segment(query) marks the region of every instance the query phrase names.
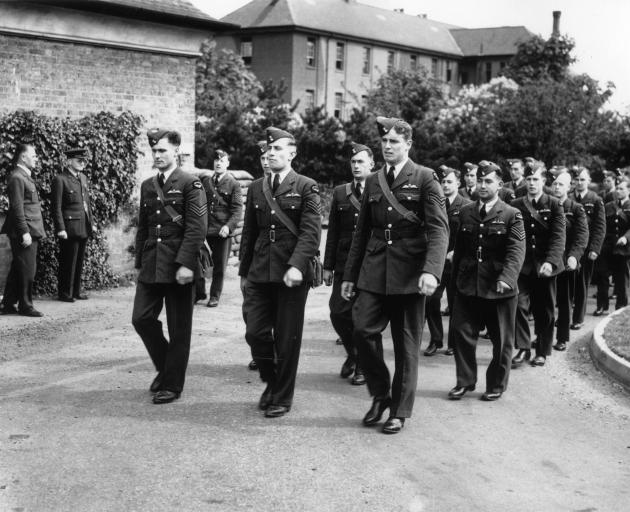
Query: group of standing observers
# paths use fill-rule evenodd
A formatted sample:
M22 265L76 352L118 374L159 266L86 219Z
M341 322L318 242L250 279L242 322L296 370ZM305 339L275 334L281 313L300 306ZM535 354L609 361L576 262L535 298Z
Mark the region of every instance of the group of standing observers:
M349 162L353 179L333 189L323 264L323 282L331 287L330 319L347 353L339 374L355 385L366 384L373 401L362 422L367 427L377 425L389 409L382 433L397 434L412 414L417 382L421 335L426 316L431 340L423 355L431 357L444 347L442 315L450 315L445 354L455 356L456 384L447 397L457 401L477 386L476 344L481 332L492 344L492 359L488 367L482 401L497 401L507 389L510 370L524 365L543 366L553 349L566 351L570 330L582 328L590 280L597 282L597 316L609 312L609 280L613 278L616 308L627 305L630 265L630 208L628 178L607 172L604 181L612 181L602 197L592 189L590 171L583 167L546 169L543 163L532 158L510 160L510 181L503 182L503 169L493 162L465 163L463 172L443 165L435 172L410 160L412 127L402 119L377 117L384 166L375 171L375 157L370 147L353 142ZM239 183L228 173L229 155L220 149L214 154L214 173L186 173L177 161L182 138L177 131L155 128L147 133L157 174L141 184L135 259L138 274L132 321L158 373L149 387L155 404L171 403L182 395L189 355L194 303L207 297L198 257L204 243L211 248L214 267L207 307L218 307L231 243L243 209ZM296 141L291 133L270 126L259 146L263 177L252 182L247 193L239 259L245 338L251 350L250 369L258 371L265 386L257 404L267 418L282 417L292 409L308 292L317 274L322 212L318 183L294 170L291 164L297 155ZM8 186L10 210L2 231L10 236L13 259L0 312L42 316L31 304L37 241L45 236L33 174L38 159L31 144L18 145ZM86 177L82 173L88 155L86 147L67 150L68 166L53 181L54 226L60 247L59 300L70 302L87 298L81 289L81 270L87 238L94 232ZM382 334L390 324L394 353L394 376L385 363ZM168 338L158 317L165 306ZM447 308L440 311L445 292Z

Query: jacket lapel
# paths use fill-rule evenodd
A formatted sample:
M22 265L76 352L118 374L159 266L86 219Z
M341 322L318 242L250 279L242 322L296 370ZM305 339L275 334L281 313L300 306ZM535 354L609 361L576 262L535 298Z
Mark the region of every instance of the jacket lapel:
M280 184L273 197L277 197L288 192L292 189L294 184L296 180L296 174L294 170L291 170Z
M390 188L393 190L400 187L409 181L409 177L412 173L413 167L413 162L409 159L405 164L394 181Z

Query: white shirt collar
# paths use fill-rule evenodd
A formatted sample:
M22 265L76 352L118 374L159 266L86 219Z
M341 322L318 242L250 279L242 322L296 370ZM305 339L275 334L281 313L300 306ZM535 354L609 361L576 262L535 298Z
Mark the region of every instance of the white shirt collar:
M479 212L481 209L485 204L486 210L486 214L490 212L490 211L498 201L499 199L498 194L493 200L487 203L483 203L482 201L480 201Z
M167 171L163 173L164 177L164 182L166 182L175 169L175 168L168 171Z
M227 173L227 170L222 173L218 174L217 174L215 170L215 175L214 175L217 180L220 181L224 178Z
M26 172L29 177L33 174L32 173L31 170L21 164L20 165L18 162L17 167L19 167Z
M273 179L275 179L275 177L276 173L279 177L279 181L281 184L291 170L293 169L289 168L288 170L280 171L282 172L273 173L273 172L270 174L275 175L271 177L273 183Z
M406 164L408 160L408 158L406 158L406 159L399 163L395 165L394 166L394 179L396 179L402 169ZM391 166L390 164L386 164L386 174L388 173Z

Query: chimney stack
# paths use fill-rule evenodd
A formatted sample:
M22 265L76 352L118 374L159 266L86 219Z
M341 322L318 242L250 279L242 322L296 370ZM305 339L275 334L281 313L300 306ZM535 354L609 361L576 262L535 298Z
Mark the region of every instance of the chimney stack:
M553 24L552 37L559 37L560 35L560 21L561 11L553 11Z

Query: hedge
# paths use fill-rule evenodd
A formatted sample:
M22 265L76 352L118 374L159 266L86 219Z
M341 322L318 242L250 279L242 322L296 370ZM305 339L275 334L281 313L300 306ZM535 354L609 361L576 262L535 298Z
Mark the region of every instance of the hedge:
M17 143L28 142L33 144L39 158L39 166L34 171L34 179L40 196L47 238L39 244L35 292L39 294L55 294L57 287L58 244L56 240L51 212L51 186L53 177L65 168L64 150L69 147L81 146L89 148L90 154L85 171L90 187L92 212L98 231L89 241L83 275L83 286L87 289L97 289L117 285L117 280L108 263L109 256L103 229L117 220L119 212L129 204L135 185L139 151L137 140L144 122L143 118L130 112L124 112L119 115L103 112L88 115L78 119L65 119L50 117L28 111L17 111L0 116L0 208L7 206L6 189L8 177L11 171L10 162Z

